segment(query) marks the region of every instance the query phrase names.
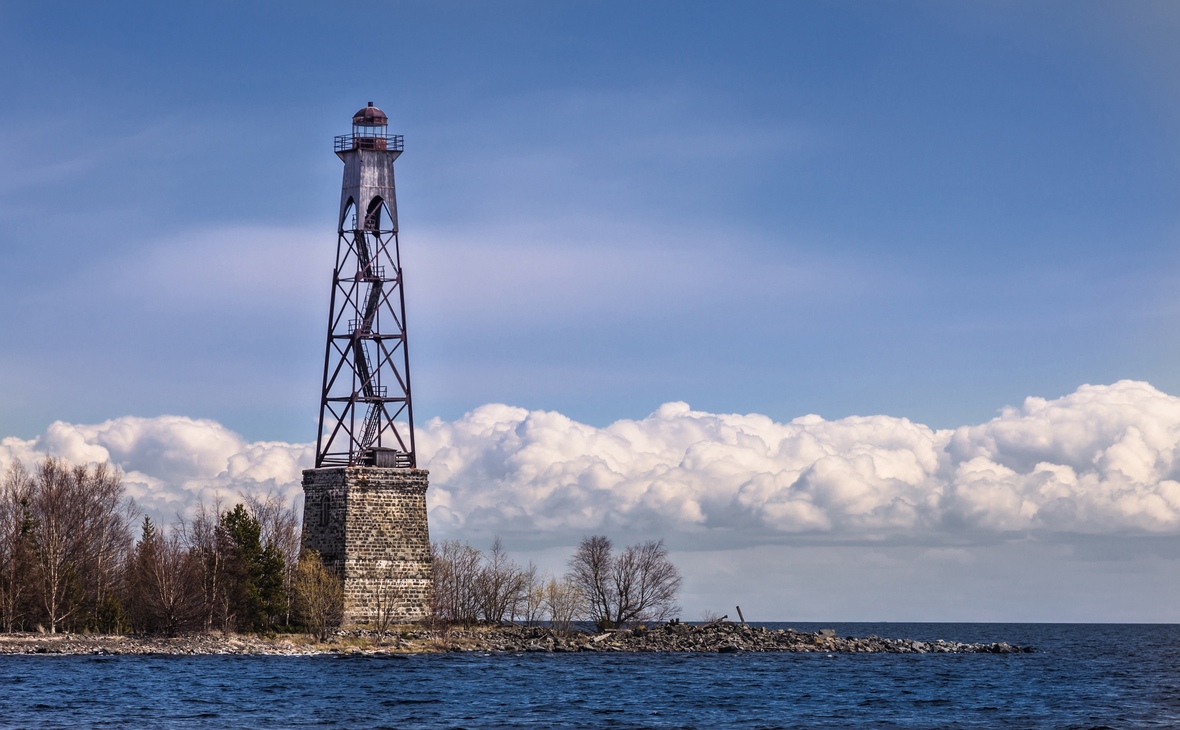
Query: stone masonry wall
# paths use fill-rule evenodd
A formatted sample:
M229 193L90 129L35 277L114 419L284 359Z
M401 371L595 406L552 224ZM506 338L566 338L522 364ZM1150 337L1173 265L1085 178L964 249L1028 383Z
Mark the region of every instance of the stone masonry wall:
M327 567L343 577L344 585L344 626L375 624L387 606L394 623L419 621L428 615L432 598L431 560L425 494L428 487L427 470L366 467L332 467L303 471L303 487L305 494L302 539L303 550L318 550Z

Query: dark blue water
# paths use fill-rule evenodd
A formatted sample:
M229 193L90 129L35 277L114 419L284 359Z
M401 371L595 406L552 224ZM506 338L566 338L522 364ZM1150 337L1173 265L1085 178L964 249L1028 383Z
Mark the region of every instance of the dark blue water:
M172 727L505 728L528 727L613 728L1091 728L1180 727L1180 625L880 624L825 624L840 634L1032 644L1038 652L1019 655L625 654L424 655L389 657L0 657L0 727ZM792 624L795 628L815 630L819 624Z

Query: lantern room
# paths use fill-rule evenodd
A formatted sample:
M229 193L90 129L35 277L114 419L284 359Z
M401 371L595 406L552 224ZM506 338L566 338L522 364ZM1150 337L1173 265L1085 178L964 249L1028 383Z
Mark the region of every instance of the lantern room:
M388 117L382 110L374 106L373 102L368 102L367 106L361 109L352 116L352 134L336 136L335 141L335 151L339 153L352 150L375 150L402 151L402 135L388 135Z

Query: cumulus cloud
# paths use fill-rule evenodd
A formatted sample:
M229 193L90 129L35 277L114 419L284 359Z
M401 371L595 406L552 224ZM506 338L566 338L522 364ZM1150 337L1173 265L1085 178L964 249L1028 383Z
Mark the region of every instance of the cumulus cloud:
M422 466L431 470L430 513L435 532L446 536L464 531L559 536L596 531L726 534L730 542L802 536L829 536L842 539L920 539L950 534L1003 535L1038 533L1180 534L1180 400L1141 382L1123 381L1112 385L1083 387L1055 401L1032 397L985 423L941 431L888 415L829 420L811 414L782 424L762 415L712 414L669 402L644 419L618 421L600 429L558 414L495 404L481 406L454 421L431 420L418 428ZM297 498L301 470L312 464L312 445L249 441L213 421L167 416L156 418L122 418L95 425L53 424L37 439L0 441L0 463L52 453L77 462L110 461L123 468L129 492L147 512L166 516L189 509L197 499L273 489Z
M1180 440L1180 400L1142 383L1124 381L1108 386L1086 386L1056 401L1033 398L981 425L943 431L888 416L855 417L832 421L809 415L781 424L761 415L724 415L693 411L684 403L667 404L645 419L619 421L599 430L559 415L488 404L451 423L432 421L423 434L435 486L433 514L440 523L469 528L587 531L601 529L734 529L749 535L828 535L857 538L924 536L934 533L1022 533L1042 531L1086 533L1172 533L1180 531L1180 488L1174 459Z
M121 468L127 493L145 513L158 520L171 521L179 514L186 515L201 499L210 502L220 497L231 502L241 494L278 493L292 501L301 498L300 482L301 470L312 465L315 450L311 444L292 444L277 442L250 442L215 421L174 416L152 418L124 417L89 426L55 422L35 440L8 438L0 441L0 468L17 459L30 466L48 454L77 463L111 462Z

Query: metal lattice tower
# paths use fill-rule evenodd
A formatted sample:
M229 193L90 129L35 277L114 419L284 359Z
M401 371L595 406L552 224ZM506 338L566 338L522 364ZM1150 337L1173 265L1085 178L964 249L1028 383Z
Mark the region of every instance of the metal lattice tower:
M352 117L352 133L335 137L335 152L344 163L335 270L333 275L315 467L364 465L405 468L416 467L402 271L400 261L393 163L404 149L402 135L388 135L387 116L371 102Z

